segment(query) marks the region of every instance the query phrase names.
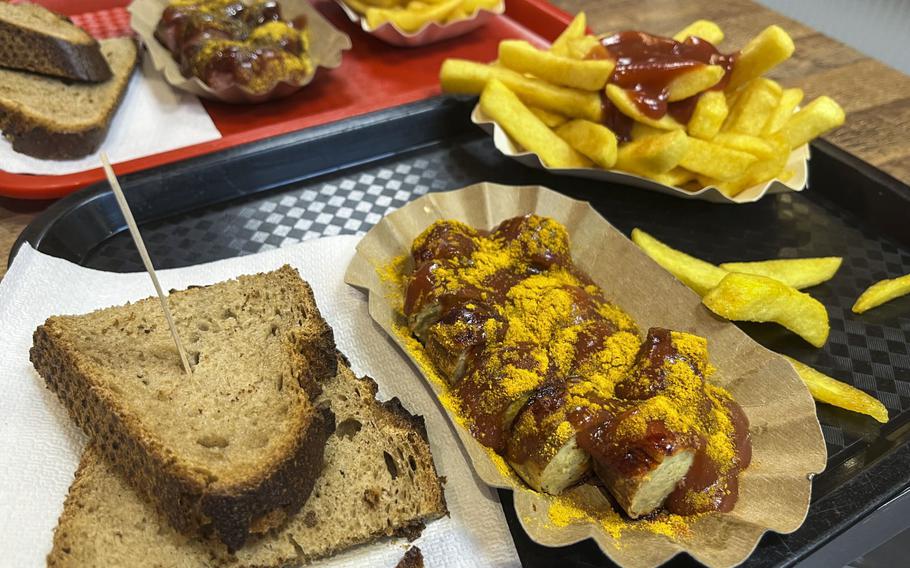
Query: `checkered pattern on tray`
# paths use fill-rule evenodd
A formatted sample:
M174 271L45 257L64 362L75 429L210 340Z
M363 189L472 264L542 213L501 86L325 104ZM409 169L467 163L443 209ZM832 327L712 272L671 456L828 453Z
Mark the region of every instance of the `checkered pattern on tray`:
M82 28L95 38L100 39L133 35L130 25L130 16L125 7L116 7L114 8L106 9L69 16L73 23ZM13 4L21 3L25 0L9 0Z
M712 262L804 256L844 256L844 264L834 279L808 291L827 306L831 323L830 339L824 349L816 350L791 333L774 324L742 324L743 329L772 350L792 355L881 399L893 417L910 410L910 297L900 299L859 316L849 310L858 294L874 281L910 272L910 252L883 238L848 212L826 201L820 190L775 196L749 206L716 205L686 201L629 188L612 188L581 180L540 175L498 155L487 139L424 150L295 185L240 202L209 208L142 227L152 256L160 267L181 266L261 251L327 235L364 233L383 216L426 192L453 189L484 180L513 184L541 183L577 198L595 201L600 212L625 233L638 226L671 245ZM877 438L880 426L869 418L819 404L819 417L831 457L859 440ZM124 232L101 244L86 261L87 266L118 271L143 269L128 235Z

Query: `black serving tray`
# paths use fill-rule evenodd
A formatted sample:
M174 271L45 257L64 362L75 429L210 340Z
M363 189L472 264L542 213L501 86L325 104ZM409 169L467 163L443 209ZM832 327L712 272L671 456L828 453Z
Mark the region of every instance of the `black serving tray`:
M764 346L795 357L880 398L892 417L887 425L825 405L817 408L829 454L828 469L815 478L811 506L805 525L791 535L767 534L745 566L790 566L810 557L860 522L869 522L883 505L910 487L910 297L899 299L860 316L849 311L856 296L872 282L910 272L910 188L822 140L813 144L809 191L769 196L754 204L737 206L690 201L613 184L553 175L524 167L498 154L488 137L468 121L474 100L440 97L295 133L123 177L122 184L158 268L177 267L260 251L328 234L362 234L388 212L429 191L444 191L483 181L511 184L541 184L590 203L624 233L638 226L671 245L712 262L803 256L843 255L845 263L834 279L810 291L829 309L832 331L827 345L818 351L774 325L746 324L741 326ZM25 241L42 252L96 269L132 272L143 269L108 186L100 183L60 200L37 218L21 233L9 260ZM509 492L499 492L520 557L526 566L610 566L591 540L556 550L531 543L515 519ZM677 557L671 566L696 564L687 557Z

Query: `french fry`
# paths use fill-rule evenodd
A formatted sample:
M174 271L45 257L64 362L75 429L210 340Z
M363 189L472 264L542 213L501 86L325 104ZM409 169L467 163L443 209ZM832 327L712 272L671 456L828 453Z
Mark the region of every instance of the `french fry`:
M758 159L751 154L732 149L696 138L690 138L687 152L678 164L690 171L723 181L733 180L745 174L747 168Z
M631 139L636 140L650 136L658 135L667 133L667 130L657 128L638 122L633 122L631 129Z
M768 71L791 56L795 48L792 38L779 26L771 25L756 36L742 49L735 60L730 78L726 88L726 92L732 92L750 81L763 75Z
M367 10L366 15L367 24L370 29L376 29L385 23L390 22L402 30L408 32L415 32L431 22L444 20L449 13L459 6L462 0L446 0L419 10L371 8Z
M763 139L772 149L772 153L767 156L762 156L750 165L742 175L732 180L717 180L710 183L716 187L725 195L729 197L734 197L746 189L755 185L761 184L776 178L785 181L783 171L789 159L790 151L788 142L783 134L778 133ZM727 133L720 133L719 138Z
M774 155L775 149L773 144L766 140L759 137L743 134L739 134L731 132L723 132L716 135L710 142L717 144L736 150L746 152L760 158L768 158Z
M714 87L723 77L725 73L724 68L718 65L704 65L695 67L688 71L677 75L667 86L669 102L679 101L690 97Z
M852 311L859 314L892 300L905 295L910 294L910 274L904 276L892 279L883 280L875 283L862 293L853 306Z
M760 77L750 82L744 89L733 106L722 130L756 136L760 134L771 116L777 108L781 97L782 90L776 82Z
M653 260L702 297L723 280L728 274L725 270L707 262L691 256L670 247L647 233L636 228L632 231L631 240Z
M889 418L887 409L880 401L861 390L824 374L815 369L785 355L783 357L789 361L809 390L815 400L854 412L865 414L882 423L887 423Z
M345 0L345 3L361 14L365 14L367 9L370 7L387 8L401 8L407 3L402 0L353 0L349 2Z
M797 148L807 143L813 139L843 124L845 120L845 114L842 108L833 100L826 96L820 96L794 114L787 122L782 131L786 134L791 149Z
M599 91L604 87L616 64L610 59L590 60L579 60L536 49L528 42L521 40L502 40L499 45L499 63L517 72L532 74L553 84L591 91Z
M600 167L607 169L614 167L617 157L617 140L612 131L602 125L579 119L575 119L560 126L555 130L556 134L579 152L587 157Z
M568 26L564 30L556 40L551 45L550 50L554 55L569 56L567 48L569 41L575 39L580 38L586 34L587 25L586 20L586 16L584 12L579 12Z
M807 294L801 292L777 280L763 276L739 273L729 273L718 284L704 295L702 302L710 310L720 316L736 321L775 322L792 331L819 349L826 343L830 329L828 315L825 306Z
M706 140L711 140L716 136L728 115L729 111L727 101L723 91L708 91L701 95L686 128L689 135Z
M679 42L684 42L688 37L692 36L703 39L716 46L723 41L724 35L720 27L714 21L703 20L697 20L686 27L673 36L673 39Z
M674 187L680 187L687 183L696 179L696 175L693 173L681 167L675 167L667 172L660 174L655 174L651 176L652 179L662 184Z
M794 113L805 95L802 89L796 88L783 89L777 107L771 115L762 130L762 135L767 135L775 133L782 129Z
M475 14L478 10L483 9L492 11L504 0L463 0L460 9L469 17Z
M560 114L544 109L536 107L529 107L529 110L550 128L554 128L568 121L568 118Z
M820 284L831 279L842 264L842 257L819 257L817 258L781 259L751 262L733 262L720 264L720 268L733 272L761 275L780 281L796 289L802 289Z
M552 85L544 81L524 75L503 67L487 65L461 59L446 59L440 70L440 79L442 88L445 92L477 95L481 93L488 82L494 78L500 80L526 104L576 118L582 118L596 122L600 122L602 114L601 100L597 93L583 91Z
M591 162L575 150L552 131L532 113L506 85L497 79L492 79L483 90L480 99L480 106L484 113L494 120L519 144L527 150L538 155L547 166L554 168L578 168L591 166Z
M590 59L610 59L609 52L605 49L596 36L590 35L585 35L581 37L569 40L565 49L566 53L565 56L572 58L581 60Z
M647 137L624 144L617 150L616 168L649 177L668 172L679 164L681 159L687 153L690 139L680 130L672 130L661 134Z
M457 7L449 13L446 17L444 21L447 22L452 22L462 20L468 18L469 14L466 10L464 4Z
M621 113L632 118L636 121L651 126L665 130L683 129L685 127L667 114L659 119L653 119L641 112L629 93L620 87L614 84L608 84L605 91L608 98L616 107Z

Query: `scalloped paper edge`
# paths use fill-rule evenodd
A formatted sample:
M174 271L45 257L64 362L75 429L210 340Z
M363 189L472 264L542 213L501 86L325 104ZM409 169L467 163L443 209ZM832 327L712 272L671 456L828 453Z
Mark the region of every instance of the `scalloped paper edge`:
M437 42L466 34L484 25L494 17L503 14L505 10L505 1L500 2L492 11L481 7L469 18L444 24L436 22L429 22L421 28L415 32L406 32L391 23L387 22L375 29L370 29L365 18L351 8L342 0L335 0L352 23L359 25L363 31L389 44L401 47L417 47Z
M653 568L684 552L711 567L733 567L748 558L765 532L791 533L802 524L808 511L812 477L826 468L826 450L813 399L789 362L756 343L736 326L709 313L697 295L655 263L589 205L540 186L513 187L482 182L456 191L428 194L387 215L357 244L357 251L344 277L348 284L368 291L369 313L426 378L425 385L398 384L397 389L430 388L439 396L442 387L429 377L435 371L422 367L395 330L401 291L378 275L393 259L409 251L412 240L433 221L444 218L458 219L474 227L492 228L503 219L531 212L553 217L569 228L574 259L617 304L630 313L644 330L656 324L708 337L712 362L718 369L714 381L728 388L744 408L753 437L753 463L740 477L740 499L732 512L703 515L692 522L691 535L676 541L650 532L629 530L618 541L599 525L582 521L559 528L549 522L548 511L553 498L530 490L513 476L503 475L486 449L444 408L480 480L491 486L514 490L514 509L527 534L535 541L545 546L563 546L591 538L611 560L628 568ZM588 491L587 497L598 498L587 483L572 491Z
M551 168L543 164L538 155L520 148L497 123L483 113L478 102L471 113L471 121L492 136L495 147L503 154L527 166L544 170L557 175L565 175L637 187L681 198L707 201L715 203L740 204L756 202L766 195L789 192L799 192L808 187L808 161L810 157L809 146L805 145L792 151L785 169L793 170L794 175L786 181L776 179L747 188L732 198L727 196L712 185L693 192L662 184L647 178L619 170L607 170L596 168Z
M225 89L215 90L196 77L184 77L172 53L155 38L155 30L165 8L169 5L169 0L134 0L127 8L131 16L130 25L146 46L154 67L172 87L190 92L200 97L231 103L260 103L285 97L298 91L314 79L319 68L334 69L341 65L344 51L352 48L351 38L334 27L306 0L281 0L282 15L288 20L303 14L307 19L307 25L310 32L310 58L312 62L312 71L299 84L280 80L267 93L254 93L239 85L233 85Z

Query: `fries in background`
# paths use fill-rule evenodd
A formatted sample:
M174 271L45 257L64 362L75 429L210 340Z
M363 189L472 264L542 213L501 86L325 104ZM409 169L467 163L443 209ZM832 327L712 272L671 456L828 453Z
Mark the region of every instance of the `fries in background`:
M897 278L883 280L875 283L862 293L853 306L852 311L859 314L899 297L910 294L910 274Z
M553 168L573 168L590 166L591 162L566 143L529 110L507 86L497 79L492 79L481 93L480 104L485 113L494 118L512 138L524 147L538 154L546 165Z
M721 64L694 64L669 79L661 92L664 101L671 105L683 101L693 109L687 123L681 123L668 112L659 116L640 107L634 95L614 82L615 61L598 37L586 34L586 15L580 12L548 50L541 50L524 41L506 40L500 43L499 60L495 65L484 65L462 60L446 60L439 75L445 92L479 95L490 80L499 79L550 129L562 129L558 136L601 168L622 170L678 187L685 184L716 187L730 198L748 188L793 175L785 169L792 151L844 123L845 113L832 99L822 96L797 111L804 92L795 88L786 89L763 75L793 55L794 43L785 30L773 25L758 33L733 60L728 72ZM589 126L565 126L571 118L597 123L609 117L600 104L603 96L618 113L632 121L631 140L617 130L611 139ZM724 33L715 22L697 20L673 36L677 42L722 42ZM644 138L661 135L661 131L679 131L660 140L644 142ZM598 134L592 138L579 135L581 127ZM619 140L615 161L611 160L613 140ZM598 142L607 146L601 151L594 147Z
M717 286L708 291L703 298L703 304L716 314L731 320L761 322L775 322L792 331L816 347L822 347L827 340L830 329L828 315L824 305L808 295L769 277L740 273L728 273Z
M387 23L391 23L401 30L410 33L416 32L432 22L444 24L473 17L479 9L492 10L501 4L503 0L343 0L347 5L364 17L369 28L373 30Z
M881 402L863 391L826 375L807 365L787 356L783 356L790 362L810 391L815 400L854 412L865 414L870 416L882 423L888 422L888 411Z

